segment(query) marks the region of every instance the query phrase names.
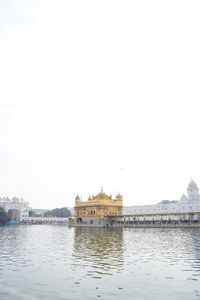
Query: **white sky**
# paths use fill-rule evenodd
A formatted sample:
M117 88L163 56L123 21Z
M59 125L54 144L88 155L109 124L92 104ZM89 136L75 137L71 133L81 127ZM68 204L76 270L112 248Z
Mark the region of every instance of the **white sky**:
M50 208L74 205L74 199L77 192L85 199L91 194L96 194L103 184L104 191L114 196L119 191L124 195L124 205L153 204L165 199L178 199L186 189L191 176L200 186L200 9L200 1L169 0L165 1L125 0L87 1L67 0L0 0L0 183L0 196L21 197L30 202L31 207Z

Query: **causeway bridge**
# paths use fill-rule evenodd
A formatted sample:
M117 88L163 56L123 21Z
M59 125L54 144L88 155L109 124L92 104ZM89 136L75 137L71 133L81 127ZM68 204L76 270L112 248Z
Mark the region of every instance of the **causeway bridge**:
M106 222L104 222L104 227L146 227L144 228L151 227L200 227L200 211L196 212L186 212L160 213L138 214L110 215L106 217L105 216ZM68 218L46 217L29 217L26 219L21 221L22 224L67 224L70 226L83 226L100 227L95 223L89 223L91 222L85 223L86 222L77 223L72 217Z
M103 219L99 218L85 218L81 220L77 218L75 218L69 221L69 226L73 226L77 227L79 226L88 227L86 226L93 227L142 227L146 228L151 227L200 227L200 211L195 212L196 211L188 212L173 212L153 213L131 214L122 214L116 215L116 214L104 216Z
M25 219L22 219L21 223L24 224L68 224L68 218L49 217L29 217Z
M171 227L175 226L179 227L183 227L188 225L196 227L200 227L200 211L194 212L196 211L190 212L192 211L188 212L174 212L168 213L170 212L159 213L137 214L129 214L116 216L116 215L109 216L111 226L136 227L167 227L167 226Z

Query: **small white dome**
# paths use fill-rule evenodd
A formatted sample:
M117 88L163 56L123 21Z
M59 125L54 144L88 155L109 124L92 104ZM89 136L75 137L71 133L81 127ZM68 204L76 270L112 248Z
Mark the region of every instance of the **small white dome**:
M188 201L188 199L186 195L184 194L183 194L180 199L179 202L184 203Z
M194 189L198 188L196 183L191 179L191 180L188 186L190 188L196 188Z

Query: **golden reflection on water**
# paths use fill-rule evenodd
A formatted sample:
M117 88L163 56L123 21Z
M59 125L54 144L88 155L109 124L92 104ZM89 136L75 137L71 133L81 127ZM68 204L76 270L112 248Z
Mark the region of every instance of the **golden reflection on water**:
M149 229L140 228L136 229L79 228L70 228L60 225L30 225L14 227L0 227L0 300L45 299L52 300L71 299L76 300L83 299L92 300L98 297L105 300L138 299L158 300L163 299L190 300L200 298L200 232L199 228L192 229L188 228L182 229Z
M123 248L123 229L116 230L101 228L74 228L74 240L72 256L73 260L73 267L78 268L86 269L86 275L96 278L101 278L101 275L113 275L113 273L120 273L123 269L124 265Z

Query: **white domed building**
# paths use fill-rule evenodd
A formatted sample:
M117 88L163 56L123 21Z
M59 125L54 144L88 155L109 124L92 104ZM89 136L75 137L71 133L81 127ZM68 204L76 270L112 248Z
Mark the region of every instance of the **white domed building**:
M188 196L188 200L193 201L198 201L200 200L199 189L196 183L191 179L191 180L188 186L187 190Z
M125 214L141 214L162 213L173 213L196 212L200 212L200 198L199 189L196 183L195 183L192 178L187 189L187 197L184 193L181 197L180 200L172 200L174 201L165 200L155 205L148 205L136 206L124 207L123 212Z
M19 221L27 220L28 219L29 209L29 203L21 198L21 199L14 197L11 199L7 197L2 197L4 198L0 198L0 207L4 208L4 209L6 212L11 211L12 215L12 220Z

